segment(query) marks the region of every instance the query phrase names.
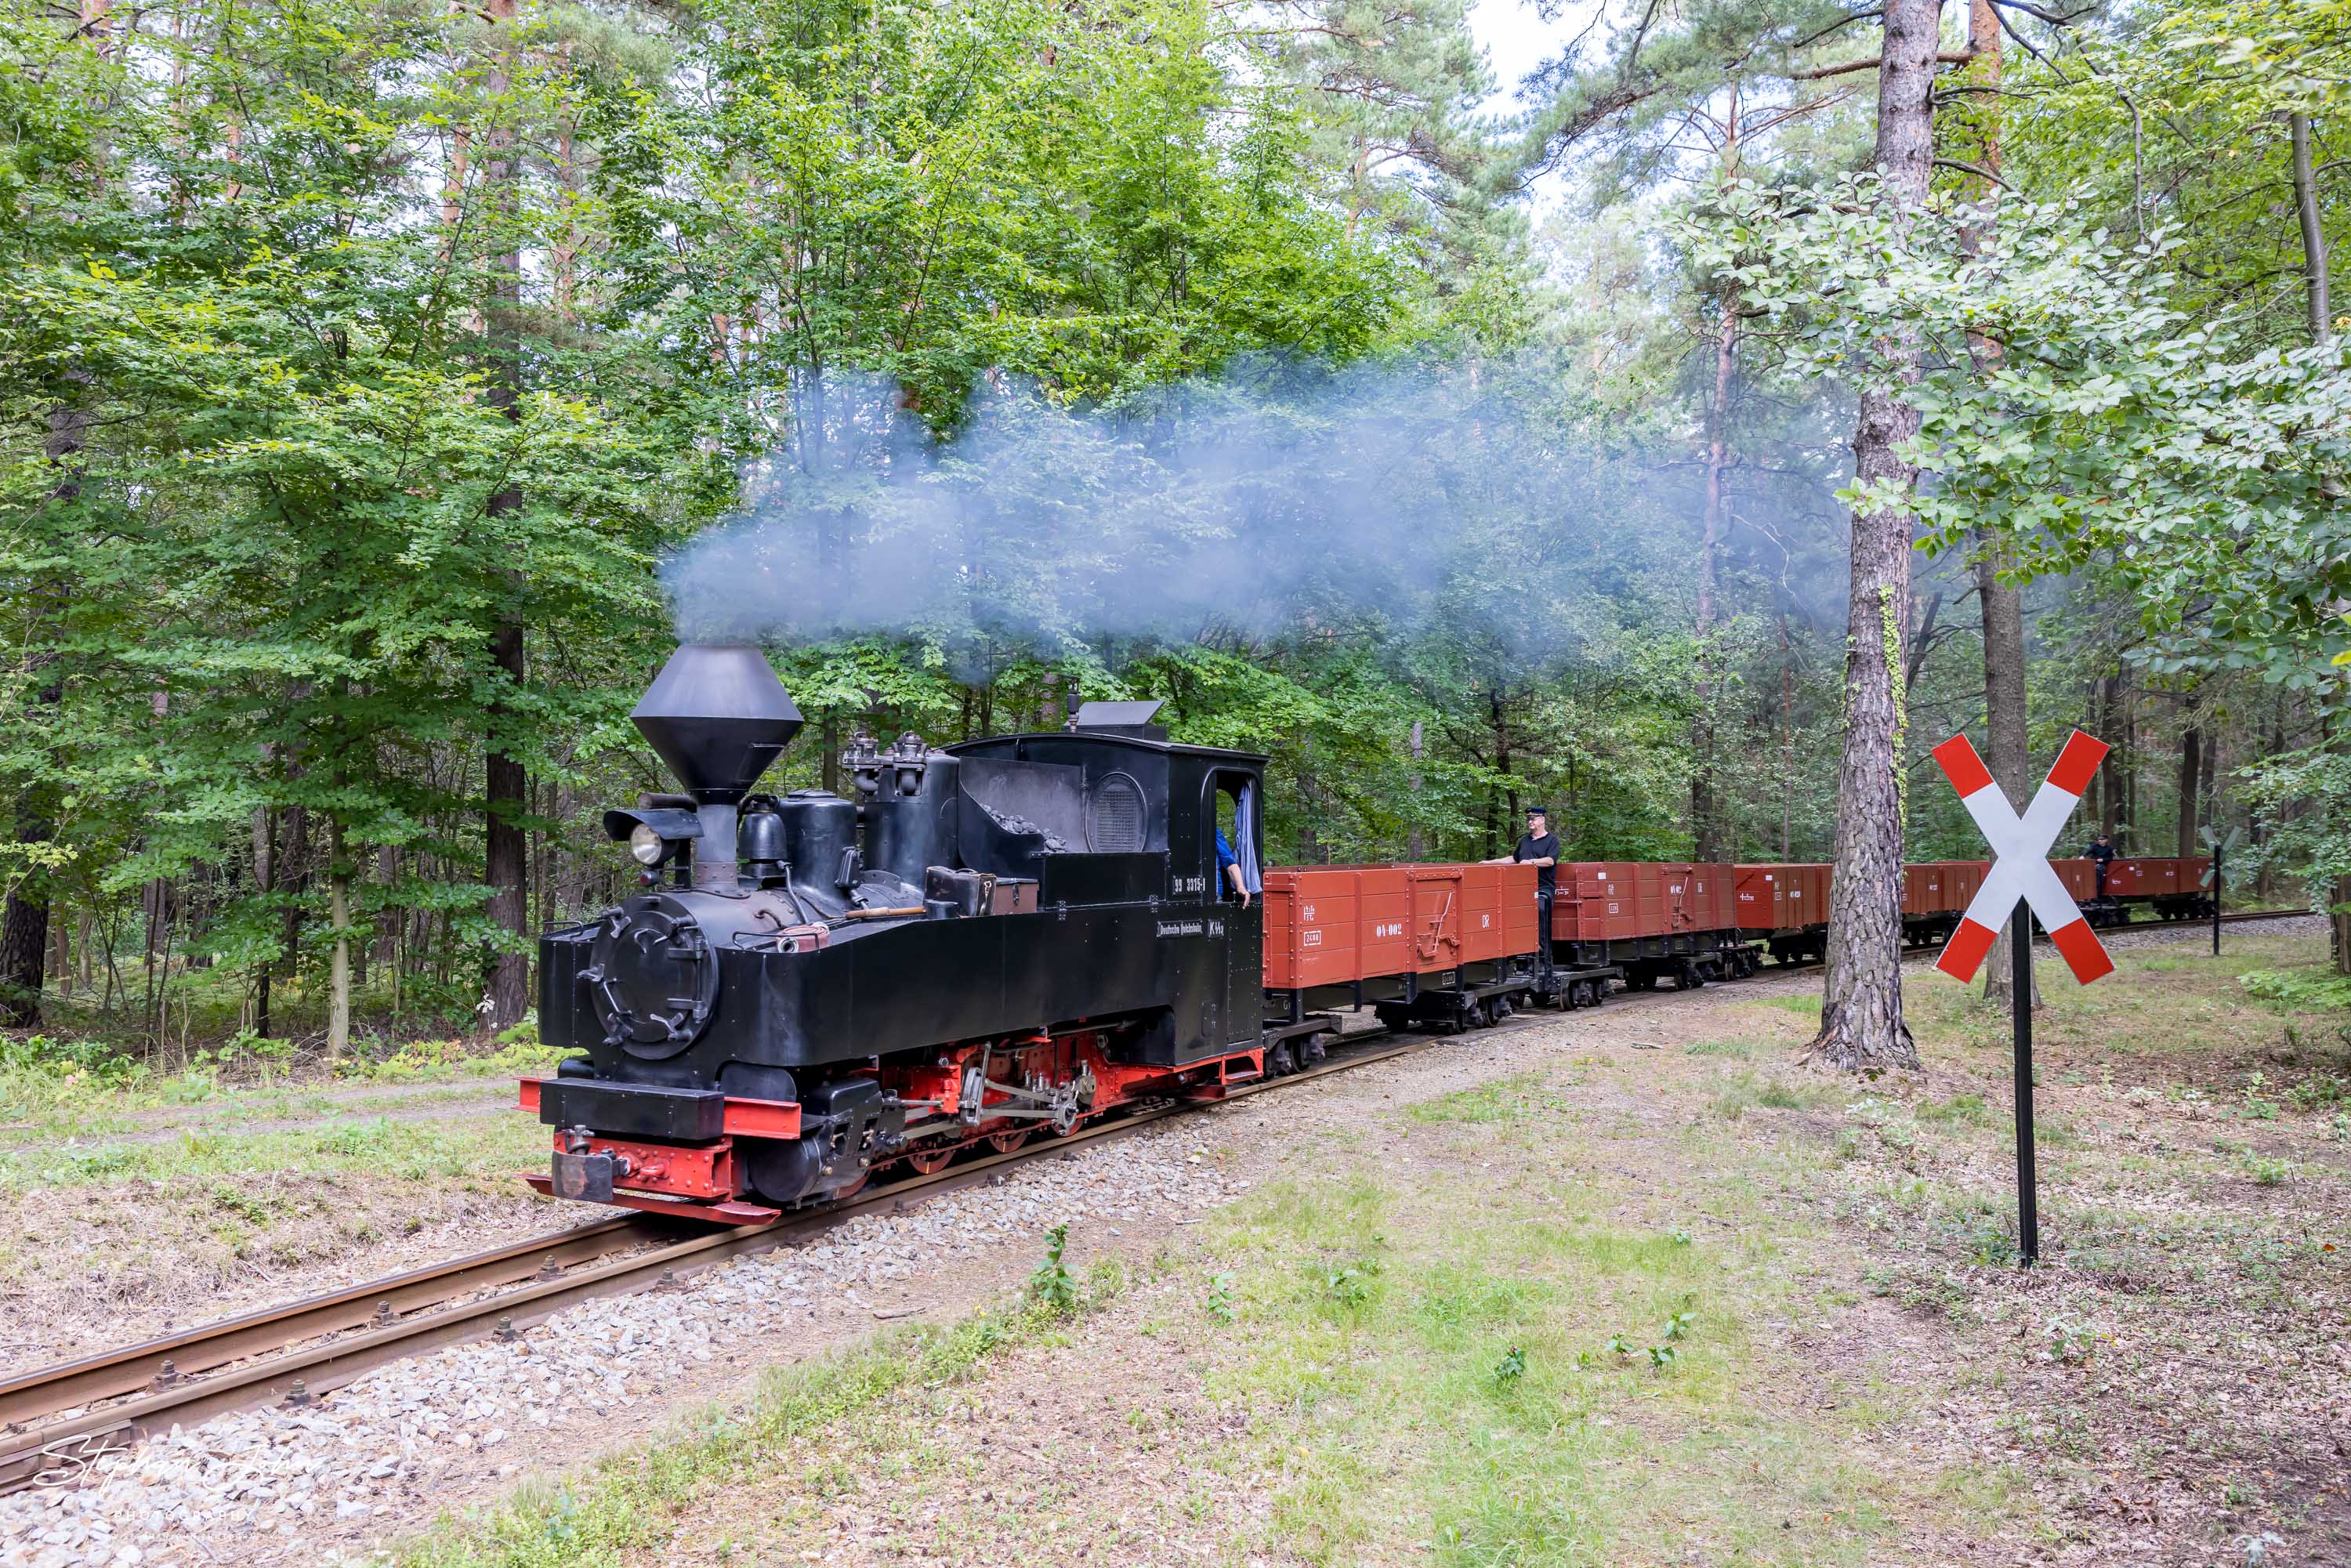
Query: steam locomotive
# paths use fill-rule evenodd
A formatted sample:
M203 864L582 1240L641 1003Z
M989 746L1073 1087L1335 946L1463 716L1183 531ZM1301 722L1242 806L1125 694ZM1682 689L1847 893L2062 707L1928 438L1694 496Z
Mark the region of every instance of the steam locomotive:
M563 1197L743 1223L858 1187L883 1164L931 1171L974 1145L1006 1150L1141 1098L1208 1095L1300 1060L1266 1038L1261 993L1262 904L1221 899L1216 839L1223 823L1254 876L1265 758L1169 741L1151 703L1085 703L1068 731L992 737L940 749L908 733L887 746L860 735L843 758L856 799L809 789L777 798L754 789L803 720L761 653L747 646L683 645L666 664L632 717L684 790L606 813L603 826L638 864L642 890L598 918L549 932L539 942L541 1039L580 1052L524 1087L523 1103L556 1132L551 1172L533 1184Z

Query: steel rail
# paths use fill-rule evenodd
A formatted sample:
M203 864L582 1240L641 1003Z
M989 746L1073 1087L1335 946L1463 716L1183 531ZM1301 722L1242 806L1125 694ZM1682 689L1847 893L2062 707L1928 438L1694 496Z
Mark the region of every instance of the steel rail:
M149 1341L0 1380L0 1423L13 1431L47 1415L126 1394L171 1386L182 1378L307 1339L388 1322L469 1292L560 1269L636 1243L673 1237L676 1228L654 1216L626 1216L605 1219L295 1301L202 1324Z
M14 1446L0 1450L0 1493L13 1490L174 1425L192 1425L232 1410L283 1401L306 1403L375 1367L455 1341L517 1332L582 1301L670 1285L681 1273L808 1239L859 1214L909 1208L920 1198L988 1181L1007 1167L1135 1131L1165 1118L1412 1053L1439 1043L1437 1038L1371 1045L1385 1030L1367 1030L1319 1065L1281 1078L1252 1080L1217 1096L1147 1103L1128 1114L785 1216L771 1221L696 1235L640 1254L549 1277L436 1312L420 1310L487 1286L562 1270L632 1244L649 1231L674 1233L677 1220L656 1215L614 1218L188 1331L22 1375L0 1385ZM42 1418L128 1394L139 1396L36 1426ZM246 1364L201 1377L183 1374L242 1361ZM332 1336L306 1349L288 1349L321 1333Z

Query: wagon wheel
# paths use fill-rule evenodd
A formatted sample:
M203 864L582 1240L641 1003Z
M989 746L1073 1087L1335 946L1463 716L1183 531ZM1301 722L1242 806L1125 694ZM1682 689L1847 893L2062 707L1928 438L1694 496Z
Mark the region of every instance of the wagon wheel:
M905 1157L906 1164L918 1174L927 1176L935 1174L947 1166L956 1150L952 1146L940 1146L910 1152Z
M1034 1128L1023 1127L1014 1130L1009 1130L987 1134L986 1141L998 1153L1008 1154L1019 1149L1027 1142Z
M1300 1057L1303 1067L1311 1068L1321 1065L1327 1059L1327 1048L1320 1033L1306 1037L1300 1044Z
M1607 993L1604 980L1585 982L1584 990L1586 1006L1598 1007L1604 1004Z
M1298 1070L1298 1063L1290 1044L1287 1040L1273 1046L1265 1055L1265 1074L1270 1077L1280 1077L1290 1075Z

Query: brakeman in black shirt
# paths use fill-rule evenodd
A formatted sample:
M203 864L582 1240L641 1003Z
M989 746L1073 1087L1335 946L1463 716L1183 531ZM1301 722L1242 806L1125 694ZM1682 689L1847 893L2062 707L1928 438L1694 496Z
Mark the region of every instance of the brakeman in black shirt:
M1509 857L1496 857L1486 863L1531 862L1538 868L1537 897L1540 941L1539 952L1547 973L1551 961L1552 910L1560 844L1548 827L1546 808L1531 805L1525 812L1527 830Z

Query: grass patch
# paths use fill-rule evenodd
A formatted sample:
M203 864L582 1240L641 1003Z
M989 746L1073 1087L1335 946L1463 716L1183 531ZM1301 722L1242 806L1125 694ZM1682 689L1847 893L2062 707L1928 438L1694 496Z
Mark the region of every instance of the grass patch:
M538 1043L534 1027L525 1024L490 1044L448 1039L360 1050L338 1063L297 1062L288 1042L242 1039L195 1051L167 1072L96 1041L40 1036L0 1040L0 1135L23 1141L101 1138L200 1115L208 1128L226 1122L288 1119L350 1113L372 1102L350 1098L348 1085L475 1084L552 1071L566 1051ZM183 1107L193 1113L187 1118L168 1114Z
M665 1547L704 1506L746 1485L773 1479L778 1457L846 1454L859 1434L886 1420L889 1409L903 1399L965 1383L1003 1353L1061 1336L1072 1322L1109 1302L1123 1282L1114 1268L1098 1270L1065 1301L1034 1281L1027 1297L943 1327L926 1325L877 1335L852 1351L767 1373L747 1406L736 1412L711 1406L633 1453L607 1458L577 1482L524 1487L493 1510L468 1519L451 1519L396 1549L392 1560L402 1568L564 1568L582 1561L606 1562ZM1039 1270L1040 1281L1059 1270L1058 1250ZM848 1478L811 1476L818 1486L844 1484Z
M267 1172L284 1176L358 1175L384 1179L425 1180L475 1177L503 1179L519 1165L534 1164L544 1153L545 1133L534 1121L516 1115L445 1121L349 1121L313 1130L241 1134L190 1128L164 1139L67 1146L51 1145L0 1151L0 1190L114 1184L133 1180L208 1179Z
M1734 1120L1751 1109L1789 1110L1818 1110L1839 1103L1844 1097L1837 1088L1807 1082L1792 1082L1751 1072L1742 1072L1719 1076L1712 1106L1717 1115Z
M1450 1565L1602 1564L1645 1559L1658 1539L1706 1540L1713 1561L1828 1563L1862 1561L1889 1539L1882 1480L1843 1459L1833 1423L1792 1420L1774 1406L1775 1378L1750 1336L1749 1322L1779 1299L1780 1277L1743 1253L1702 1247L1682 1231L1646 1232L1562 1214L1522 1189L1482 1191L1468 1205L1357 1169L1342 1180L1270 1188L1223 1221L1212 1245L1231 1270L1219 1296L1247 1352L1221 1359L1212 1386L1222 1401L1259 1413L1258 1481L1272 1490L1271 1531L1285 1548L1318 1563L1421 1561ZM1333 1295L1336 1271L1376 1262L1363 1289Z
M1947 1126L1983 1129L2001 1124L2001 1113L1990 1105L1980 1093L1962 1092L1942 1101L1923 1103L1915 1109L1918 1120Z
M1451 1123L1480 1124L1521 1121L1562 1107L1540 1095L1545 1082L1540 1073L1527 1072L1498 1079L1469 1090L1459 1091L1410 1105L1405 1113L1414 1121L1429 1124Z
M1713 1040L1692 1042L1684 1047L1685 1054L1703 1056L1720 1056L1741 1060L1752 1060L1760 1048L1751 1042L1737 1040Z

